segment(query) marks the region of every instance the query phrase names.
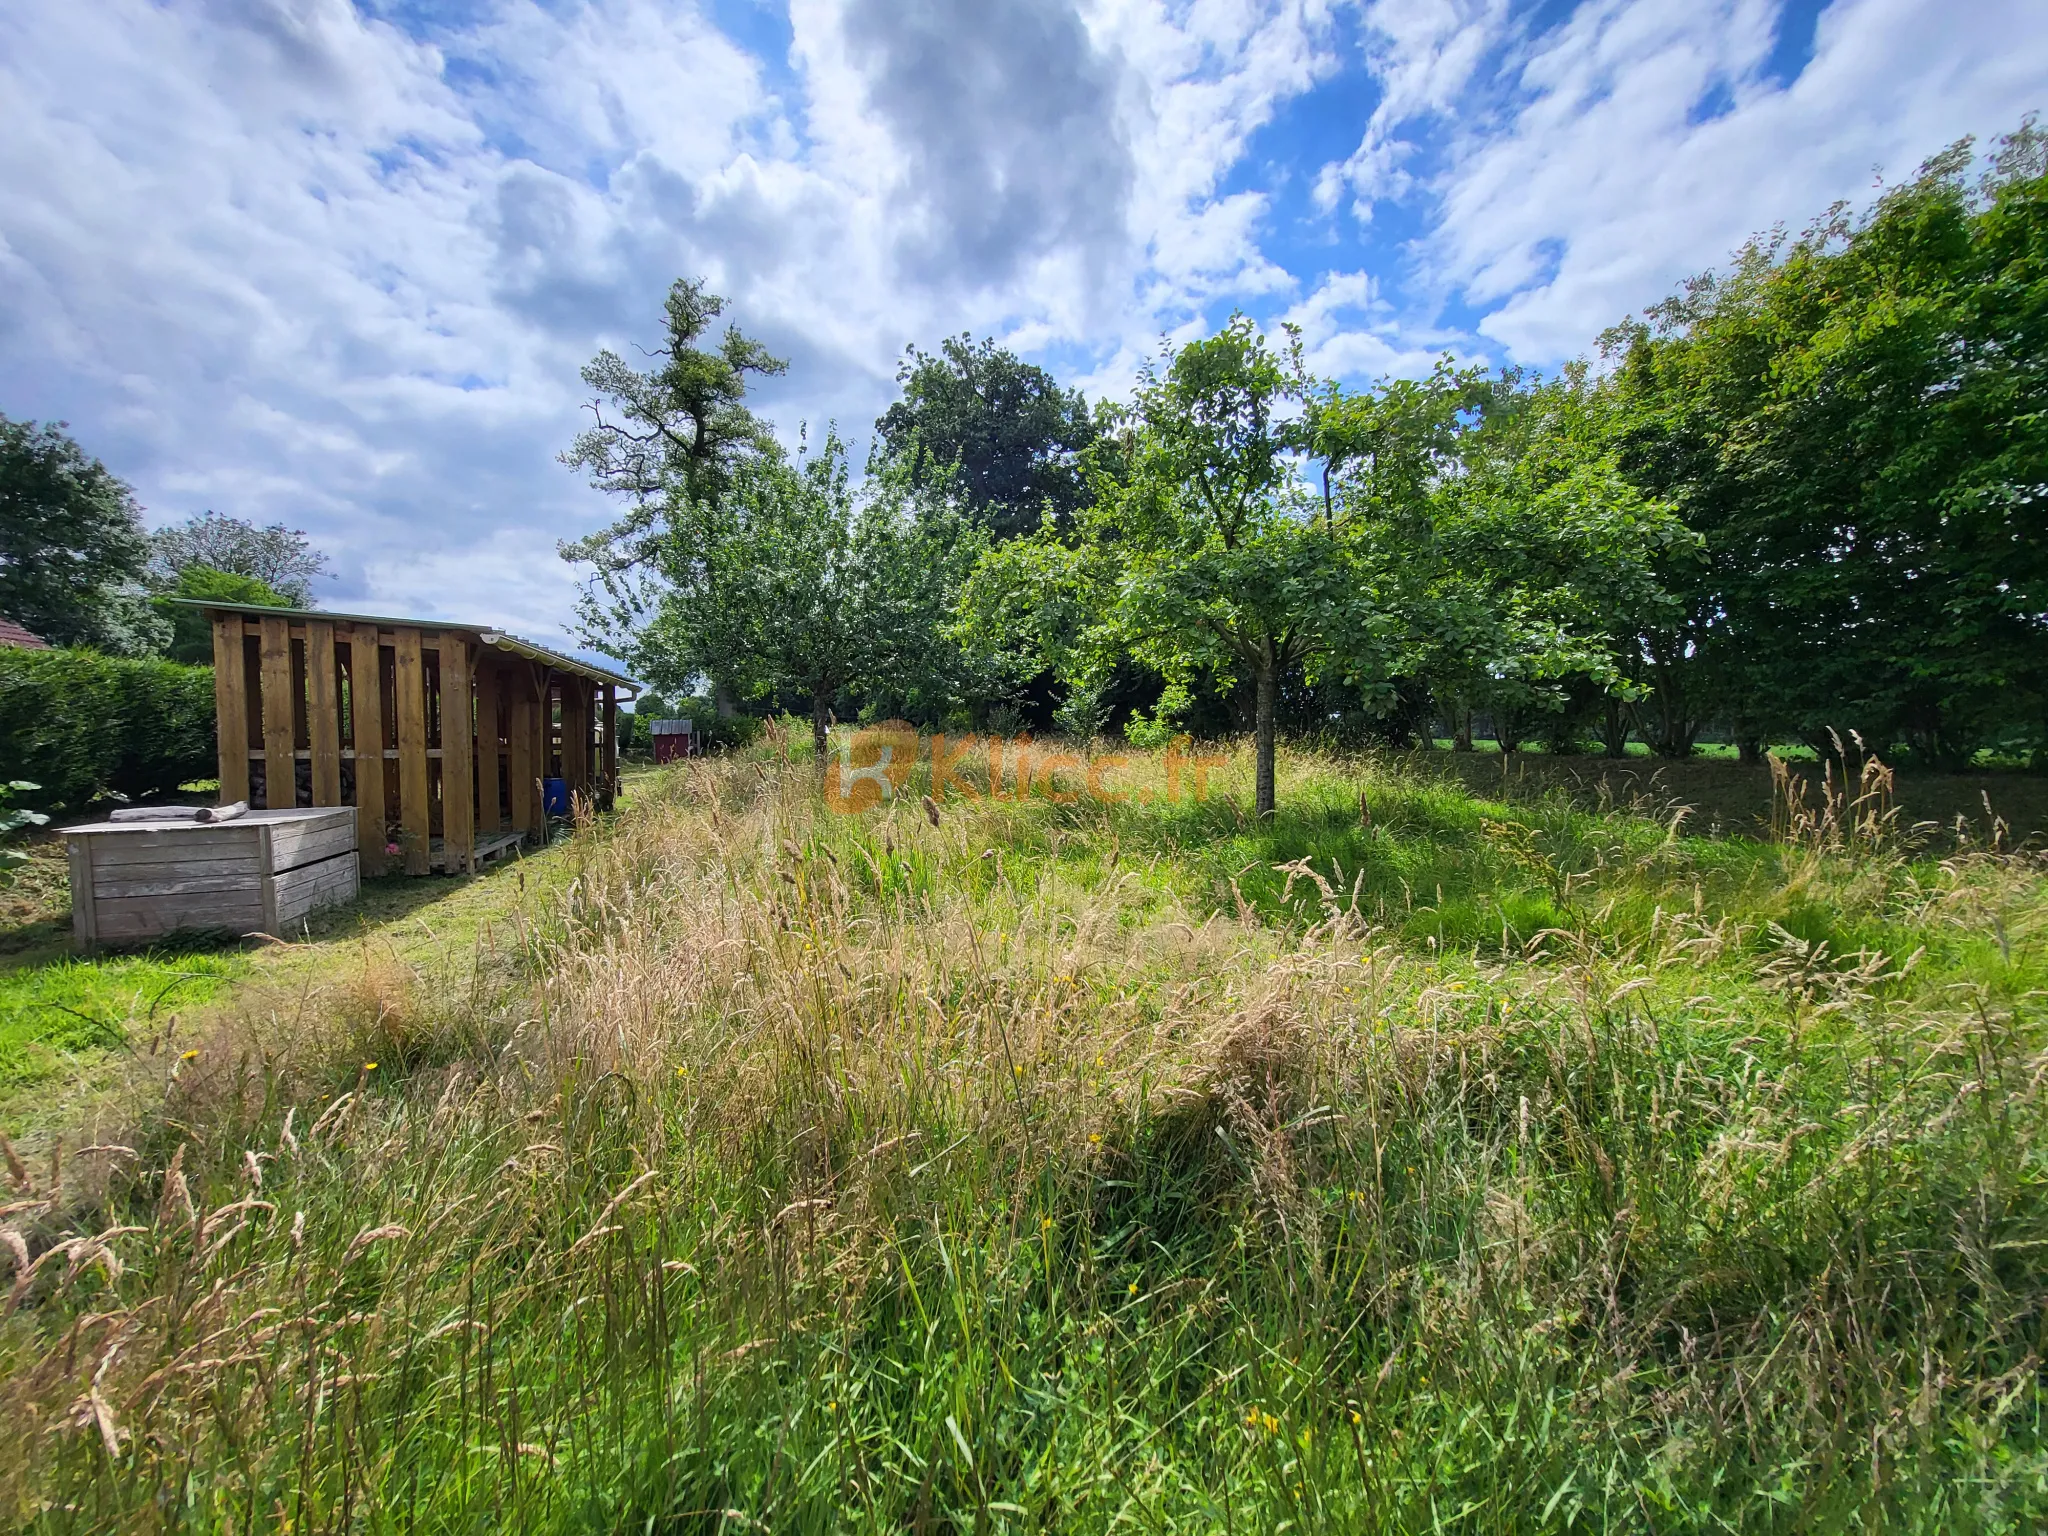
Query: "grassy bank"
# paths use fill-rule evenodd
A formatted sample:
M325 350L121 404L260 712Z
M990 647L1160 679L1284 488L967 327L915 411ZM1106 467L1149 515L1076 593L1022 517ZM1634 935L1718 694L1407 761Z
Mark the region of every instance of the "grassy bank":
M1289 758L1273 826L1245 816L1248 763L1232 760L1208 801L1120 805L898 800L859 818L825 814L804 765L696 761L645 780L630 809L506 882L458 943L403 950L373 931L327 944L318 969L237 982L201 1037L144 1062L152 1087L119 1139L13 1171L16 1282L0 1338L8 1514L41 1529L1025 1530L2034 1529L2048 1512L2041 1370L2048 1256L2042 1052L2048 897L2037 860L1982 851L1918 855L1880 826L1777 843L1692 839L1662 820L1550 801L1490 802L1400 764Z

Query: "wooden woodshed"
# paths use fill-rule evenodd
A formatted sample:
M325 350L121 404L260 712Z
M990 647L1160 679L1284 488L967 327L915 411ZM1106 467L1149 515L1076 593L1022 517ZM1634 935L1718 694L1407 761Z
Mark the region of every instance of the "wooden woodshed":
M549 780L558 780L561 797L607 807L615 794L617 705L639 689L630 679L483 625L191 601L210 615L213 636L221 801L268 808L354 806L362 875L377 875L398 864L409 874L465 871L547 828Z

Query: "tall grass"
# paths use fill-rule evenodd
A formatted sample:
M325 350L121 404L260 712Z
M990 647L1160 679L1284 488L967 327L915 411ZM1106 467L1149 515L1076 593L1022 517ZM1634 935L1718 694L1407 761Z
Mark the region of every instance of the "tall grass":
M527 900L441 971L404 965L372 943L321 991L241 998L121 1141L13 1170L0 1485L15 1521L46 1529L984 1530L2037 1529L2048 1509L2041 1370L2048 1259L2041 867L2017 854L1917 855L1885 826L1856 841L1806 830L1778 845L1692 841L1673 820L1482 802L1369 762L1296 757L1269 828L1225 800L1167 806L967 802L828 817L805 765L698 761L661 774L617 820L585 828Z

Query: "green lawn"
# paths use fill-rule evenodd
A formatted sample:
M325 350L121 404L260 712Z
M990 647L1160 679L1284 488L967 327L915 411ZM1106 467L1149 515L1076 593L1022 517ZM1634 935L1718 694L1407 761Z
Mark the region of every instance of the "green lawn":
M175 1034L180 1020L215 997L225 984L249 972L244 954L196 952L151 953L100 960L67 959L0 969L0 1097L66 1075L102 1053L148 1047Z

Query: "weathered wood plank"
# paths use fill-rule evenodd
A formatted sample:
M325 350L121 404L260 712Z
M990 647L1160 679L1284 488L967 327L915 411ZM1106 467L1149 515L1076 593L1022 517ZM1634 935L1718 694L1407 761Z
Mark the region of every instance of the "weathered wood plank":
M561 682L561 740L562 776L572 797L588 792L589 732L588 715L585 707L587 687L581 678L565 676Z
M535 742L538 731L537 710L529 668L515 663L506 673L506 680L512 691L507 758L508 791L513 829L523 834L533 831L537 825L533 784L536 777Z
M414 627L395 629L396 697L395 705L399 758L400 822L403 834L405 871L411 876L429 873L430 806L426 730L426 699L420 631Z
M439 648L442 697L442 814L444 843L450 851L448 866L451 872L471 872L475 836L476 728L468 644L455 634L443 634Z
M263 908L255 902L198 901L181 897L137 897L110 899L99 903L95 929L100 942L153 938L182 929L222 929L245 934L263 927Z
M357 814L357 843L362 872L372 875L384 872L386 840L386 773L383 749L387 734L382 706L381 653L378 631L374 625L358 625L352 630L350 668L351 724L356 751L354 771Z
M248 702L245 693L244 641L240 617L216 613L212 620L220 803L248 800L249 791Z
M502 826L501 799L501 728L499 694L500 664L488 651L480 651L476 660L474 681L476 701L476 828L479 836L497 832Z
M540 728L537 756L537 774L542 778L559 775L560 769L560 697L551 671L535 666L541 680L537 683L540 715Z
M358 892L358 868L354 851L350 850L338 856L276 877L276 905L280 925L297 922L315 910L353 900Z
M262 880L259 890L262 929L274 935L279 933L276 900L276 884L274 876ZM260 841L260 858L265 870L275 870L272 839L273 829L268 826L258 828Z
M181 865L158 866L156 876L145 876L136 868L117 875L104 870L94 871L94 897L99 900L115 898L258 892L261 877L249 869L235 869L223 872L199 873Z
M544 673L541 688L541 741L539 755L541 777L559 777L563 771L562 700L558 680L550 670L540 669ZM545 824L545 786L536 786L536 797L540 804L541 823Z
M618 785L618 754L617 750L618 710L617 687L607 682L603 688L603 744L601 801L608 810L614 804Z
M341 806L339 685L334 625L326 621L307 621L308 719L312 804L317 807Z
M103 831L97 830L73 834L90 838L96 844L95 861L147 861L156 858L254 856L255 836L252 823L240 820L220 825L196 825L162 828L146 823Z
M278 825L271 828L272 870L278 872L333 857L355 845L356 831L353 818L299 822Z
M290 808L296 804L293 680L289 626L286 619L266 617L260 620L261 712L263 727L267 808Z
M263 878L254 858L156 858L133 864L114 864L106 859L106 843L95 845L100 858L92 859L92 878L103 886L110 881L153 881L192 874L235 879L254 885Z
M79 944L89 946L98 940L98 934L94 882L92 839L71 837L67 842L70 887L73 898L73 920L74 938Z

